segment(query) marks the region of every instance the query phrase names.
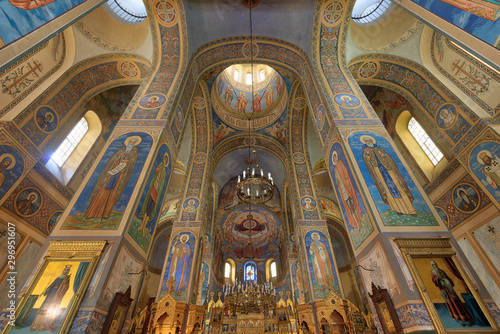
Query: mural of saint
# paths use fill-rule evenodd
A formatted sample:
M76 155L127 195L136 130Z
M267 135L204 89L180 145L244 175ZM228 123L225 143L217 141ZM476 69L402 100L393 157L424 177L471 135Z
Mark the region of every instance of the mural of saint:
M262 98L260 97L259 92L255 92L253 97L252 108L253 112L261 112L261 102Z
M51 112L47 112L43 115L40 115L35 118L37 125L44 131L49 131L50 129L50 122L51 124L54 120L54 116Z
M62 300L70 286L70 276L69 272L72 266L66 266L63 270L61 275L54 280L45 290L42 294L42 296L47 296L37 312L37 315L31 326L31 331L46 331L53 332L57 330L57 328L54 324L60 314L57 310L59 309Z
M479 202L478 195L474 188L467 185L462 185L458 187L454 193L454 197L453 199L456 205L462 210L467 212L474 211L478 206Z
M230 85L229 84L225 91L224 95L224 99L226 106L230 106L231 103L234 98L233 87Z
M169 289L173 288L175 292L180 293L183 288L188 285L189 279L189 272L190 268L188 264L191 254L191 249L189 244L187 243L189 239L189 234L182 234L179 239L175 241L173 245L171 250L172 256L168 277L174 281L174 286ZM180 244L178 243L180 240Z
M109 160L106 164L97 181L89 197L90 203L84 215L85 218L98 218L105 219L110 218L111 213L114 206L119 200L131 176L138 158L138 148L136 147L142 139L138 136L131 136L124 141L125 146L121 147Z
M268 85L264 94L264 98L266 99L266 103L268 108L271 107L274 101L274 91L270 85Z
M163 161L158 164L155 169L153 177L150 182L148 190L146 194L146 199L143 205L140 213L138 218L142 218L142 225L138 229L139 231L143 231L143 236L145 236L147 223L154 219L161 196L165 182L166 176L166 167L168 167L169 162L169 158L168 154L164 154Z
M328 249L325 244L320 241L320 237L318 233L315 232L310 235L313 241L310 246L309 252L311 256L313 267L313 272L316 284L326 286L330 285L327 280L333 280L334 276Z
M486 178L486 182L495 189L498 189L500 186L500 159L496 155L492 155L491 151L483 150L478 153L477 159L480 164L484 166L482 168L482 172Z
M347 216L347 222L352 228L356 229L362 225L361 216L361 211L360 207L355 190L350 177L347 169L342 160L339 160L337 151L333 151L331 161L334 168L334 174L337 187L340 198L346 210Z
M5 153L7 154L2 154L0 157L0 188L1 188L6 178L7 171L11 169L15 166L16 160L12 154L11 154Z
M471 326L474 322L471 316L460 299L454 288L454 282L449 277L446 272L439 268L435 261L431 261L432 270L431 271L432 280L436 287L438 287L452 318L453 318L462 325L467 325Z
M30 215L35 211L34 208L34 204L38 199L38 195L34 192L32 192L28 194L27 198L17 202L16 206L20 214L25 215Z
M244 92L240 92L239 97L238 95L237 101L235 106L238 112L244 113L247 105L248 101L246 97Z
M244 281L247 282L256 282L256 267L254 263L252 262L248 262L250 263L245 264L245 274Z
M454 123L456 119L456 111L455 107L451 105L449 105L442 107L439 111L439 118L440 118L442 122L442 127L439 123L438 125L443 128L447 128L451 127Z
M155 108L160 106L160 105L159 101L158 103L159 97L155 96L151 96L148 98L148 102L144 103L142 106L145 108Z
M370 174L371 175L383 201L390 207L390 209L400 215L405 214L416 216L417 213L412 203L414 198L391 156L383 149L378 147L374 138L367 135L360 136L360 140L363 144L363 159Z

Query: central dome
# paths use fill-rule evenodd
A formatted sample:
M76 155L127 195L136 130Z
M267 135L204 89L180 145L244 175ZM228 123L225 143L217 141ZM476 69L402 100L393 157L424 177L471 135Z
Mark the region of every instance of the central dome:
M287 89L284 81L280 74L269 66L262 64L237 64L227 68L219 74L212 89L213 105L218 116L229 125L238 129L248 129L249 126L254 129L259 129L271 124L279 118L286 106Z

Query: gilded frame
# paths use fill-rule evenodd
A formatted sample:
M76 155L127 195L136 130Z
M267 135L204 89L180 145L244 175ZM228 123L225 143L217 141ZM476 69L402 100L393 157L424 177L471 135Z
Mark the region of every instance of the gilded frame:
M430 316L437 333L439 334L450 333L459 333L466 334L480 332L482 333L493 332L497 333L500 329L496 322L483 301L457 257L453 249L449 238L396 238L395 241L399 248L414 280L420 294ZM482 329L475 330L471 328L465 327L462 329L446 329L440 317L425 283L415 262L422 262L421 259L441 259L449 258L453 263L462 277L464 282L467 286L491 327ZM457 282L456 286L461 284Z
M19 326L18 321L26 306L29 312L33 312L34 306L38 303L34 302L30 305L27 305L28 300L47 294L47 287L51 287L56 282L50 278L51 284L46 283L52 267L60 269L63 265L65 269L75 264L88 263L83 275L79 277L79 285L76 292L74 292L65 310L60 316L64 315L64 319L57 333L68 333L98 264L101 255L106 244L106 241L52 241L49 245L46 255L42 260L43 261L35 277L24 294L22 299L16 308L15 314L16 318L15 324ZM68 289L60 295L62 296L58 302L58 306L62 305L68 290L74 288L75 280L74 274L77 269L70 269L65 276L64 271L60 277L67 277ZM8 323L1 334L6 334L10 332L15 333L16 328ZM32 295L36 288L39 291L46 290L38 296ZM49 308L52 312L60 307ZM58 286L55 294L60 293ZM48 313L42 311L44 316ZM59 286L64 285L61 282ZM37 319L39 314L37 310ZM54 325L55 319L51 325ZM42 318L40 321L45 322ZM65 278L61 279L65 282ZM32 323L36 323L36 319Z

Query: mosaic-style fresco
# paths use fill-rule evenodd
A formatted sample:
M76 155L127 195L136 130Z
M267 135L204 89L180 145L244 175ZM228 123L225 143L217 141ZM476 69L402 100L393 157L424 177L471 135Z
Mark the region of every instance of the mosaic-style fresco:
M378 87L369 99L370 103L377 114L382 121L390 135L392 136L395 130L395 122L400 113L406 110L412 111L413 108L406 98L395 92L386 88Z
M457 181L455 186L447 191L433 203L437 212L441 218L445 222L449 229L452 229L471 218L477 210L479 210L491 204L491 201L482 188L479 187L472 176L467 173L464 177Z
M336 295L340 295L340 289L335 266L328 238L321 232L313 230L307 232L304 239L308 257L308 265L311 275L313 288L313 292L315 299L323 299L327 296L331 288Z
M469 165L472 171L477 178L483 185L486 190L500 203L500 158L499 160L500 152L500 145L496 142L483 142L474 148L469 156Z
M320 197L319 201L320 205L320 206L325 214L331 215L341 219L342 216L340 210L337 204L332 200L328 198L324 197Z
M190 281L191 271L194 254L196 239L194 235L190 232L183 232L175 236L172 240L165 271L161 283L161 289L160 298L166 295L167 291L178 301L183 301L187 299L187 289Z
M172 168L170 161L170 151L167 145L163 144L159 149L148 179L146 183L146 187L139 201L139 204L133 217L128 233L138 244L147 253L158 219L160 209L170 176Z
M412 226L439 225L406 169L402 164L394 149L387 139L376 133L366 131L354 132L349 137L349 144L370 192L385 226Z
M0 145L0 198L1 200L4 196L19 178L22 174L24 169L24 161L20 153L14 148L10 146L4 145Z
M498 40L500 33L500 20L497 20L500 14L500 4L496 1L490 1L488 0L483 3L472 0L464 0L459 2L448 0L437 1L431 0L411 0L414 2L458 27L489 44L497 48L500 48Z
M131 101L139 87L135 85L128 85L126 86L120 86L106 90L95 96L86 103L84 107L87 110L95 111L98 115L101 122L102 130L102 135L104 139L108 139L116 124Z
M280 221L269 211L259 207L252 207L251 212L248 207L242 207L234 210L221 220L221 226L224 237L224 244L227 249L226 256L233 256L237 258L253 258L259 260L266 253L266 257L273 256L277 256L277 252L278 226L280 226ZM252 242L250 243L250 237Z
M329 166L330 172L334 185L337 196L340 200L340 206L348 228L350 237L356 250L363 243L374 230L369 217L367 210L356 183L348 166L349 166L345 155L340 143L337 142L332 145L330 152L330 162Z
M66 230L75 229L81 229L90 230L95 229L116 230L122 217L143 166L152 144L152 139L150 135L139 132L131 132L117 138L110 144L77 200L61 228Z
M47 223L47 230L49 234L50 234L56 225L63 212L61 211L60 211L53 214L52 214Z
M285 127L286 117L287 113L285 108L285 110L275 123L274 123L268 127L264 128L263 130L259 130L259 132L262 132L267 133L275 137L281 142L286 145L286 125Z
M179 197L175 197L177 198L172 198L167 200L163 203L162 208L160 212L160 216L159 220L162 220L170 217L174 217L176 215L178 207L179 207L180 199Z
M5 46L35 30L46 23L51 21L86 0L50 0L42 2L35 2L23 0L0 1L0 39Z
M251 90L249 91L250 86L243 84L234 83L234 80L230 79L227 73L223 72L216 81L217 92L220 99L224 101L224 104L233 115L239 118L246 117L245 114L252 113L257 113L258 117L262 117L270 111L283 94L282 83L282 79L280 75L270 76L263 82L254 84L253 98Z
M33 188L25 188L16 196L15 205L15 209L18 214L23 217L35 215L34 214L38 211L42 205L43 198L37 189Z
M69 333L74 334L96 334L101 333L104 323L106 319L106 315L95 311L79 311L76 316L74 320Z
M213 139L213 143L214 145L226 136L230 134L235 132L236 130L230 127L220 120L220 119L216 114L214 111L212 115L213 119L213 126L214 130Z

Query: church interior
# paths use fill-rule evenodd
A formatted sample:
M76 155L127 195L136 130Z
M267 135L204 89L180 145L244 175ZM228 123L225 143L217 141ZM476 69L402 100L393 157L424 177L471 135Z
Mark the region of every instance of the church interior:
M4 333L242 334L467 333L500 333L500 121L500 3L496 0L36 0L0 0L0 330Z

